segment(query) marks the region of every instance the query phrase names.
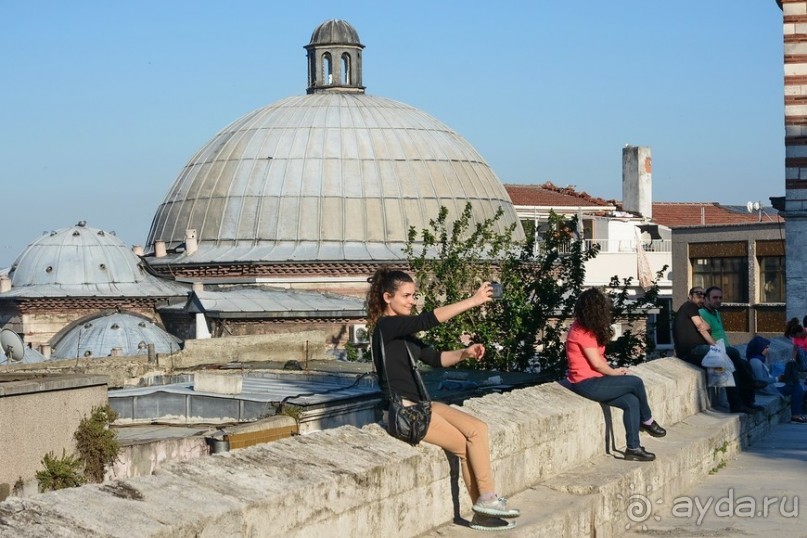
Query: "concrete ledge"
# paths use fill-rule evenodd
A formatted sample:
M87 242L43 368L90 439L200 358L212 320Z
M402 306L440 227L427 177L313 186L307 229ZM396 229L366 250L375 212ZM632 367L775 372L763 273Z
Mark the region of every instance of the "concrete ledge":
M59 375L27 373L2 373L0 377L0 398L5 397L75 389L98 386L106 387L108 378L104 376L92 375L63 374Z
M416 536L444 524L471 508L460 480L458 506L453 503L450 463L441 449L426 444L414 448L390 438L378 425L371 425L360 430L349 426L162 467L155 475L0 502L0 536L316 536ZM640 488L649 484L664 494L707 473L714 448L725 447L726 455L768 429L775 419L701 413L709 404L702 371L670 357L635 368L646 384L655 418L672 432L664 440L647 443L660 457L652 464L634 464L607 457L606 427L601 406L577 396L557 383L467 401L465 409L489 422L493 465L498 489L503 495L540 495L541 518L547 522L540 535L555 536L597 535L619 523L617 496L625 492L629 482ZM625 446L620 412L614 409L612 424L617 446ZM702 432L685 445L686 432ZM583 509L594 501L599 509ZM520 518L527 523L534 514ZM472 531L454 526L450 530Z
M518 519L516 528L508 532L508 536L557 538L562 537L594 536L600 537L623 536L629 528L641 533L641 526L628 517L628 510L650 510L645 521L654 524L652 507L671 500L711 472L716 472L746 444L767 434L780 420L789 419L789 407L783 407L781 399L773 398L767 401L767 410L751 416L732 415L709 411L696 414L669 428L667 438L647 442L649 449L657 454L657 460L649 463L627 462L621 459L621 454L598 456L569 472L550 478L511 497L511 505L521 508L523 515ZM477 536L477 532L461 525L448 524L423 535L427 538L453 538ZM644 505L633 499L634 495L640 495Z

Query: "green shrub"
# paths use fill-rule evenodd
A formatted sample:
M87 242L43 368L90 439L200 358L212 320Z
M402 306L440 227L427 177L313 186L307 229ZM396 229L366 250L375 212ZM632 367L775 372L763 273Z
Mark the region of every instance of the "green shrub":
M38 482L39 491L44 492L73 487L77 487L83 484L86 480L82 473L83 464L77 456L66 454L64 450L61 458L57 458L51 451L43 457L42 462L45 469L36 473L36 478Z
M115 462L119 453L120 447L116 432L108 427L118 416L109 404L93 408L89 417L83 417L74 435L79 459L84 466L84 474L88 481L99 483L103 481L105 467Z

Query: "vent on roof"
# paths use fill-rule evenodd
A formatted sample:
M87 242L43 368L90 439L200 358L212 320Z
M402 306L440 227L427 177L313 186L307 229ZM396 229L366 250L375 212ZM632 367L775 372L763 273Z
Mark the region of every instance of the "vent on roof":
M369 340L369 335L366 324L353 324L351 327L351 343L356 344L366 344Z

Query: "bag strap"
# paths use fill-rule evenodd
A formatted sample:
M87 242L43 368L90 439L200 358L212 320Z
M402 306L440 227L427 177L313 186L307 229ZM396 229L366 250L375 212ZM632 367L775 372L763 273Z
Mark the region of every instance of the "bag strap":
M410 364L421 401L431 401L430 397L426 389L419 371L418 370L412 354L410 350L408 341L404 340L404 345L406 349ZM383 336L380 327L377 327L380 342L379 344L381 352L382 364L384 372L384 377L386 378L387 390L389 396L389 400L392 401L393 394L392 392L387 369L385 354L385 346Z

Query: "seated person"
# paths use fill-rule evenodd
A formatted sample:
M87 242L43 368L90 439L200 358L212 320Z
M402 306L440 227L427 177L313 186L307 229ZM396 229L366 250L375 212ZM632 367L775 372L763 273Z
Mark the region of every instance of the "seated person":
M791 422L802 423L807 423L807 417L803 416L804 394L804 388L797 376L786 381L784 386L776 387L777 378L772 377L766 363L769 350L770 340L760 336L755 336L747 345L746 352L757 386L757 391L761 394L775 395L781 397L785 395L791 396ZM789 377L787 374L781 378ZM791 371L796 372L792 367Z
M788 338L793 344L793 357L796 361L801 371L807 370L807 331L805 331L803 325L799 324L798 319L794 317L787 324L783 335Z
M705 290L703 307L698 310L702 319L708 324L710 336L713 344L722 339L725 346L726 353L735 367L734 378L736 387L742 406L753 411L763 408L754 404L754 377L748 362L742 359L738 350L730 345L724 327L721 314L719 309L722 305L723 291L720 287L713 286ZM732 411L748 412L747 410L739 409L732 409Z
M656 455L647 451L640 444L639 429L654 437L663 437L667 432L653 419L642 379L631 374L627 368L612 368L604 355L605 346L611 337L611 300L598 289L592 288L582 292L575 305L574 312L575 321L570 328L566 342L566 352L568 363L568 379L571 390L585 398L622 409L627 444L624 459L634 461L653 461Z
M708 352L710 343L709 338L709 327L700 316L699 309L703 306L704 296L704 291L702 287L697 286L690 289L687 301L679 307L674 318L673 331L675 352L677 357L696 366L701 366L701 361Z
M699 309L704 305L704 291L702 287L696 286L689 290L688 300L678 308L674 319L673 328L675 351L677 357L696 366L701 367L702 360L709 351L711 345L716 343L710 333L710 328L700 315ZM740 395L740 389L736 386L725 389L731 413L752 413L756 410L749 406ZM741 359L735 348L731 348L732 352L727 353L733 363ZM745 400L748 401L748 393L744 391ZM753 385L751 385L751 394L753 397ZM735 375L735 385L738 383Z

